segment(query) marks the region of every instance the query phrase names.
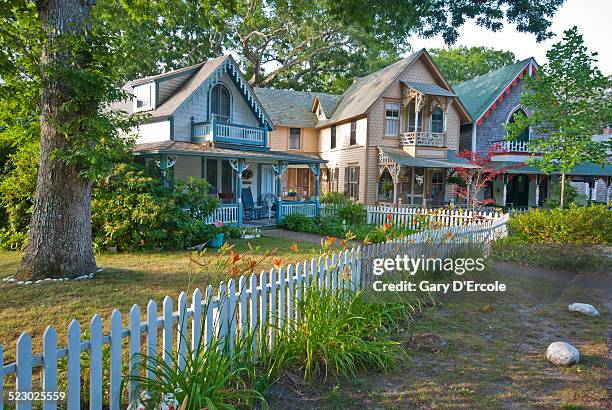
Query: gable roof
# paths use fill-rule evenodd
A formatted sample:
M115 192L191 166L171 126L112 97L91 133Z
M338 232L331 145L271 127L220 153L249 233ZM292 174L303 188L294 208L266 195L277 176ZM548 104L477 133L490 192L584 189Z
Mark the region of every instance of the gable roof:
M454 86L455 91L473 119L474 123L480 119L494 102L498 99L500 95L523 71L531 62L535 63L534 58L528 58L492 71Z
M313 128L317 125L318 119L312 108L315 97L318 97L324 111L327 115L331 115L335 107L341 96L331 94L268 88L254 88L255 93L271 118L275 125L281 125L308 128Z
M408 81L400 81L405 85L423 94L433 95L437 96L456 97L457 95L452 91L450 91L444 88L434 84L423 83Z
M426 51L423 49L415 53L367 76L356 79L348 89L344 92L340 101L329 120L322 122L327 123L332 123L355 117L364 114L403 71L417 60Z
M154 76L146 77L128 82L123 88L127 92L132 93L135 86L153 82L159 85L171 79L180 78L180 83L170 93L168 97L152 110L143 112L150 119L163 118L172 116L179 107L203 84L207 81L213 81L223 73L227 72L238 83L237 88L245 97L246 103L257 113L255 116L261 115L272 128L273 123L263 105L251 89L231 55L220 56L198 64ZM123 101L113 107L133 114L133 109L132 101Z

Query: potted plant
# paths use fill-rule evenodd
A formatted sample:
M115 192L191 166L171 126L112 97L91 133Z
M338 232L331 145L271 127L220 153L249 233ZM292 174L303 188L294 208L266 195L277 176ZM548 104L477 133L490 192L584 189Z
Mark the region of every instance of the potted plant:
M213 225L214 225L212 232L212 237L208 245L213 248L220 248L223 244L224 238L224 234L223 229L224 225L223 221L219 220L215 220Z

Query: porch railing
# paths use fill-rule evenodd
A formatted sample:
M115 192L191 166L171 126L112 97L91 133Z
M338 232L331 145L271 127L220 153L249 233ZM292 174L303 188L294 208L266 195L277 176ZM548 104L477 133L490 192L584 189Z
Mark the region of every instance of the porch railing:
M309 217L315 217L317 213L316 203L289 203L283 202L282 207L282 214L286 216L287 215L295 214L299 213Z
M205 219L205 222L210 224L215 222L216 220L220 220L225 223L238 223L238 204L221 204L214 212Z
M192 122L192 140L195 142L211 142L216 141L259 146L263 146L265 141L265 129L261 128L253 127L242 125L218 122Z
M528 146L528 142L524 141L512 141L502 140L500 141L494 141L493 144L497 144L501 146L499 151L508 152L521 152L530 153L534 151Z
M400 145L411 146L415 145L418 146L446 147L446 133L424 132L416 132L408 132L401 134L400 139Z

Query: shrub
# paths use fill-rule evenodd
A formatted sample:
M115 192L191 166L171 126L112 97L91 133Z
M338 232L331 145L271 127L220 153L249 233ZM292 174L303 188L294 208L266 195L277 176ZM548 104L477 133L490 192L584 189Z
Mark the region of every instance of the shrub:
M513 216L509 221L508 225L510 237L510 241L533 243L554 244L564 245L569 244L612 244L612 210L607 209L606 205L594 205L582 207L572 205L564 209L557 208L549 210L533 209L527 212Z
M575 188L568 182L566 183L564 196L566 206L572 204L580 202L582 203L586 202L586 196L579 194ZM551 196L544 201L544 206L548 208L556 208L560 207L561 186L560 183L554 185L552 191Z
M321 195L320 202L325 204L338 205L343 205L352 201L342 192L326 192Z
M115 248L119 251L138 249L180 249L193 244L204 242L209 239L210 230L201 219L214 210L218 203L217 199L207 194L208 186L205 181L191 179L186 182L177 181L174 187L167 187L162 184L161 180L140 166L129 164L121 164L94 190L92 202L92 220L95 249Z
M345 220L349 224L361 224L365 223L366 215L366 207L362 204L352 202L348 202L343 206L338 209L337 214L340 219Z
M282 221L281 226L289 230L301 232L316 232L316 226L315 219L304 215L299 213L284 216Z

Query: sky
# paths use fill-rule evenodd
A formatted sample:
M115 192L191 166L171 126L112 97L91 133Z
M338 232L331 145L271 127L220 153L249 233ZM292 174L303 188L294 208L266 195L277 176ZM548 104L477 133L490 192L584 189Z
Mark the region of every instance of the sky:
M513 25L505 24L503 29L497 32L493 32L478 26L472 21L467 22L459 29L460 35L457 42L452 46L483 46L512 51L516 56L520 60L533 56L540 65L546 63L546 52L551 46L562 38L563 31L576 25L583 36L587 49L591 52L599 52L597 65L605 75L612 75L612 0L567 0L552 18L553 23L550 30L556 35L550 39L537 44L534 34L519 33ZM418 50L422 48L440 48L445 46L441 36L428 39L414 37L410 40L413 50Z

